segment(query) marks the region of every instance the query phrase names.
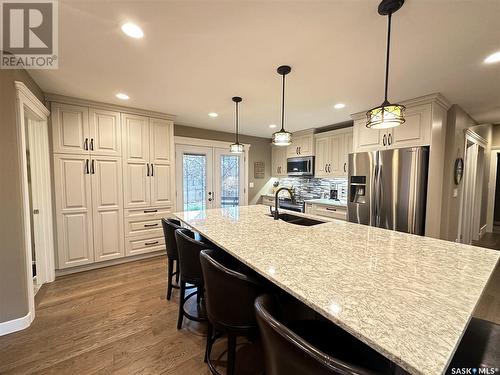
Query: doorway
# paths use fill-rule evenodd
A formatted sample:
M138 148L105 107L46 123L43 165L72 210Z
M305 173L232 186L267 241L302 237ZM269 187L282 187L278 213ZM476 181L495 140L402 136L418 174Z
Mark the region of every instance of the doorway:
M197 140L195 144L176 144L176 206L179 211L196 211L213 208L230 207L246 205L248 201L246 186L248 167L246 153L234 154L229 152L229 142L226 147L225 142L216 142L215 146L200 145L200 143L214 143L214 142Z

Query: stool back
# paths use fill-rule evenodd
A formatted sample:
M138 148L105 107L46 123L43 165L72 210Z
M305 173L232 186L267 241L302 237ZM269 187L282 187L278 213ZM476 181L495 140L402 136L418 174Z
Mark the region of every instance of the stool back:
M178 258L177 241L176 243L175 231L178 229L182 229L180 221L175 219L169 218L162 218L161 222L162 222L163 231L165 239L166 248L167 256L169 260L177 260Z
M203 276L200 261L200 252L210 247L205 243L194 239L194 232L185 228L175 230L175 235L179 257L179 264L181 277L181 281L185 281L189 283L203 284Z

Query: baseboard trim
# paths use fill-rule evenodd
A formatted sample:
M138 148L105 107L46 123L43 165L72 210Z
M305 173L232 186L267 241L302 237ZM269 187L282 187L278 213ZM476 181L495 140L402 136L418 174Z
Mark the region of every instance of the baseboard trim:
M70 268L55 270L55 275L56 277L87 271L116 265L150 258L165 255L165 250L158 250L158 251L146 254L142 254L138 255L121 258L80 266Z
M29 327L33 320L31 312L28 312L25 316L12 320L0 323L0 336L6 335L12 333L25 329Z
M484 236L487 231L487 224L483 225L480 229L479 234L479 239L480 239Z

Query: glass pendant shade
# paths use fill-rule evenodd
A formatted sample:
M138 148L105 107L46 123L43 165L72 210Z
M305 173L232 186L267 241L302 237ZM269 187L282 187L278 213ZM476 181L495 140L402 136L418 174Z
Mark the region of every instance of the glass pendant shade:
M403 105L395 104L391 104L387 102L379 106L372 109L367 112L367 120L366 127L374 129L384 129L396 127L402 125L405 121L404 115L406 109Z
M279 131L272 134L272 143L277 146L287 146L291 144L292 142L292 135L291 133L284 130Z
M233 153L237 153L239 154L244 152L244 145L239 143L235 143L230 145L230 152Z

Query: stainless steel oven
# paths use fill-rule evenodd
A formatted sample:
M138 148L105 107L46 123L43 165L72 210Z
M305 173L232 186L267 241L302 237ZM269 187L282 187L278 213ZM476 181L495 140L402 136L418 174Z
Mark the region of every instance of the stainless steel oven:
M309 156L307 157L296 157L287 159L287 174L290 176L314 176L314 156Z

